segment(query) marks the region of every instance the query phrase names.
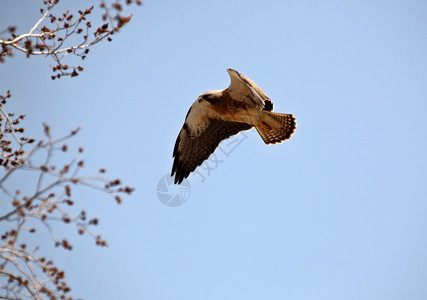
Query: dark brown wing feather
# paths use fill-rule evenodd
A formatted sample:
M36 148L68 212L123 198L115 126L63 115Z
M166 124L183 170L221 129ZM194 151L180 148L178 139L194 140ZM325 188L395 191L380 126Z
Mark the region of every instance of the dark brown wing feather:
M218 146L221 141L244 130L248 130L252 128L250 124L211 119L209 119L209 124L203 133L199 136L195 138L190 137L186 129L186 124L184 124L176 141L173 154L174 160L171 175L172 177L176 173L174 182L179 184L186 178L212 154Z

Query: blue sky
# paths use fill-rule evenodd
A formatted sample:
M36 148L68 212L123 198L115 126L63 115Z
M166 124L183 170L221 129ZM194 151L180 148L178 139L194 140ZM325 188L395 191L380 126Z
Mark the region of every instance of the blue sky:
M143 6L134 9L132 22L111 42L95 46L84 63L85 71L77 78L52 81L50 77L52 62L44 58L26 59L19 54L0 66L0 91L11 90L13 97L6 109L28 115L25 122L28 134L41 138L43 121L50 124L54 135L62 136L80 124L84 130L70 143L75 147L84 145L87 173L104 166L113 177L119 177L137 189L120 207L105 196L84 189L79 192L81 207L101 218L99 229L111 244L107 249L96 248L88 237L77 237L71 229L74 251L69 253L49 246L48 234L41 242L56 262L66 270L74 296L89 299L427 299L427 257L427 124L425 119L427 110L427 1L223 1L145 1ZM273 101L276 111L295 114L299 126L291 139L279 145L266 146L256 132L250 131L232 141L241 143L227 156L219 150L209 163L213 170L199 169L205 180L199 175L190 175L191 194L183 205L172 208L161 203L156 192L159 181L171 170L173 147L189 106L205 91L226 88L229 83L226 67L235 68L257 83ZM36 22L39 6L18 1L7 1L0 12L0 27L15 23L22 32ZM86 1L64 1L63 8L84 9ZM171 196L179 193L178 187L170 187Z

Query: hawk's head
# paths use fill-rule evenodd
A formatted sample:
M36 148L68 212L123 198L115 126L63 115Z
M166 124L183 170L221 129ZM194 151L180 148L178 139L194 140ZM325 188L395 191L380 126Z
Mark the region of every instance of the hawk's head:
M212 104L215 104L221 98L222 94L223 91L215 90L213 91L205 92L199 96L198 101L200 104L202 101L206 101Z

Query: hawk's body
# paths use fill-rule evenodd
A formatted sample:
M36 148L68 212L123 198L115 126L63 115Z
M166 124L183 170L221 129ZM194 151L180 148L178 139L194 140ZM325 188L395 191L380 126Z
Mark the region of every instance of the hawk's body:
M282 114L271 112L273 108L272 102L258 86L242 74L232 69L227 69L231 79L231 85L225 90L207 92L199 96L188 111L185 122L178 136L173 153L174 161L171 175L176 174L174 183L180 183L212 154L221 141L244 130L248 130L255 127L266 144L274 144L290 138L296 127L295 118L290 114Z

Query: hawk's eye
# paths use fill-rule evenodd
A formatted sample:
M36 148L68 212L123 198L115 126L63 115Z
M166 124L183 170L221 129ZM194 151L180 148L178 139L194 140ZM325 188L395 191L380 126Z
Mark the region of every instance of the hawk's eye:
M205 95L201 95L199 98L199 103L202 100L212 103L215 99L214 95L210 94L203 94Z
M200 95L198 99L198 102L201 102L202 100L209 101L209 95Z

